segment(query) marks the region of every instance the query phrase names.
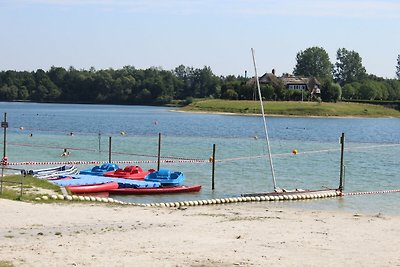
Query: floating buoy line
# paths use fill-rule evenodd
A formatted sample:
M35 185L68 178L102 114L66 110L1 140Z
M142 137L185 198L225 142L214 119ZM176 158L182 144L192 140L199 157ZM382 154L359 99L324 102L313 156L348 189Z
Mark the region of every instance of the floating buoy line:
M173 202L138 203L126 202L107 197L100 197L76 195L44 195L35 199L37 201L60 200L83 202L87 202L110 203L129 206L152 207L176 207L174 208L196 206L211 205L252 202L294 201L318 199L340 197L346 196L367 195L376 194L395 193L400 192L400 189L394 189L392 190L369 191L363 192L352 192L344 193L337 190L293 192L287 194L283 193L266 193L272 195L243 196L239 197L221 198L200 200L196 200Z
M400 192L400 189L393 189L391 190L387 190L373 191L357 192L342 193L343 196L347 196L364 195L379 194L392 193L396 193Z
M173 202L145 203L133 203L116 200L108 197L104 198L91 196L65 195L50 195L52 196L45 195L41 197L38 197L34 200L38 201L59 200L87 202L113 203L123 205L147 207L185 207L194 206L213 205L234 203L251 202L281 201L289 201L300 200L315 199L341 196L340 191L322 191L320 192L306 192L295 194L281 194L273 196L247 196L239 197L221 198L201 200L197 200Z

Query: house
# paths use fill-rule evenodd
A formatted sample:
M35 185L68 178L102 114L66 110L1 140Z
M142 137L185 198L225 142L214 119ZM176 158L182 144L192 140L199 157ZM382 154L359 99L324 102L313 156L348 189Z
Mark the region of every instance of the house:
M266 73L262 76L259 79L260 84L271 84L271 85L281 82L284 88L289 89L307 90L311 92L316 87L320 88L321 84L315 77L310 77L296 76L291 74L285 73L280 77L275 76L275 71L273 68L272 73Z
M275 76L275 70L273 69L271 73L266 73L259 78L260 84L269 84L273 86L280 86L286 89L300 90L304 91L308 91L312 97L319 97L321 92L320 88L322 84L314 77L307 77L297 76L290 74L286 73L279 77Z
M309 79L310 78L307 78L296 76L289 74L285 74L281 77L280 78L284 86L284 88L288 89L305 90L309 90L309 85L308 87Z
M291 74L285 73L280 77L276 77L274 68L271 73L266 73L259 78L259 84L268 84L274 87L289 89L294 90L298 90L303 92L307 91L310 93L311 99L316 99L320 98L321 90L321 84L316 77L310 77L296 76ZM248 82L249 85L254 85L256 81L254 76Z
M260 84L269 84L273 86L278 86L282 85L282 81L275 75L275 71L273 68L272 73L265 73L263 76L259 77L259 80Z

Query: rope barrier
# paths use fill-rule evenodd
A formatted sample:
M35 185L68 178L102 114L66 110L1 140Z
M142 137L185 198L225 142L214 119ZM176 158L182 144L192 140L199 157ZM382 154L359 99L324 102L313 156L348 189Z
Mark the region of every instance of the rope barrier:
M4 164L0 164L3 165L11 166L24 165L100 165L104 163L109 163L106 161L54 161L42 162L26 161L24 162L8 162ZM159 161L153 160L142 160L136 161L126 160L122 160L120 161L112 161L112 163L121 164L150 164L150 163L154 164L158 162ZM207 160L162 160L159 162L164 163L172 164L175 163L204 163L209 162L208 158Z
M373 191L357 192L341 193L342 196L347 196L362 195L377 194L394 193L400 192L400 189L392 189L394 190L389 190Z
M51 146L36 144L38 145L26 144L20 144L9 142L8 145L20 146L25 147L36 147L43 148L58 149L62 149L66 148L70 150L79 151L85 151L96 152L99 150L95 149L77 148L67 147Z
M87 165L94 164L101 164L105 162L101 161L55 161L43 162L27 161L25 162L16 162L0 163L2 165L56 165L75 164L73 165L83 164ZM202 163L209 162L209 159L206 160L202 159L190 158L171 156L163 156L161 157L166 160L160 161L163 163ZM82 148L62 147L41 145L9 143L11 145L29 147L35 147L55 149L62 149L66 148L70 150L77 151L88 151L93 152L98 150L94 149ZM216 162L224 162L245 160L262 158L267 156L263 154L264 155L259 155L244 157L240 157L228 158L216 160ZM393 147L400 146L400 144L381 144L383 145L362 146L358 147L346 148L346 151L362 149L369 149L385 147ZM305 151L296 151L296 155L322 153L336 152L341 149L331 148L333 149L328 149ZM115 161L115 163L124 164L133 164L154 163L158 162L154 160L137 160L135 161L125 160L123 161ZM111 152L114 154L134 156L157 158L157 155L141 154L125 152ZM272 154L273 157L282 157L293 156L293 152L289 153Z
M58 133L62 133L68 136L72 132L75 136L80 134L84 135L88 135L99 136L99 131L95 132L74 130L53 130L45 129L33 128L17 127L9 127L9 129L15 130L21 132L41 132ZM222 138L227 139L225 138L234 139L253 139L256 137L260 137L259 135L233 136L223 136L211 135L207 136L185 135L181 135L163 134L164 136L175 137L184 137L207 138ZM121 131L116 130L115 132L104 132L100 131L101 136L103 137L107 136L114 135L120 136L122 132L129 134L129 136L139 136L155 137L159 134L131 134L126 132L123 128ZM270 140L277 141L297 141L301 142L302 140L291 138L270 138ZM330 140L312 139L308 136L306 141L317 142L322 142L320 141L329 142L337 142L337 139ZM359 144L363 143L368 144L373 142L361 141L355 141L353 142L348 140L347 143L359 143ZM396 145L400 145L400 144L396 143L384 142L379 143L381 144ZM299 130L303 130L300 127Z
M45 162L29 161L23 162L8 162L4 164L0 162L0 165L7 165L11 166L22 165L69 165L67 164L74 165L83 165L102 164L108 161L49 161ZM179 157L175 157L163 156L163 158L168 158L165 160L161 160L160 163L209 163L211 159L187 159ZM113 161L113 163L120 164L142 164L157 163L157 160L121 160L119 161ZM215 162L221 162L219 163L234 161L262 158L266 155L257 155L259 156L245 157L229 158L225 159L215 160ZM293 156L293 153L285 153L283 154L273 154L273 156Z
M59 165L72 164L76 165L83 164L87 165L94 164L101 164L106 162L100 161L56 161L42 162L29 161L25 162L8 162L7 165ZM204 163L209 162L209 159L197 159L180 157L168 156L161 157L167 160L161 160L161 163ZM255 156L243 157L227 158L223 159L215 160L215 162L224 162L245 160L261 158L266 157L266 155L257 155ZM154 163L158 162L155 160L137 160L133 161L129 160L125 160L123 161L113 161L114 163L121 164L133 164ZM339 149L326 149L322 150L298 152L297 151L296 156L303 154L310 154L328 152L336 151ZM123 152L113 152L112 154L128 155L133 156L145 156L154 158L158 156L152 155L138 154ZM273 157L293 156L293 153L282 153L280 154L272 154ZM68 148L71 150L85 150L83 149L78 149ZM354 149L361 149L364 147L358 147ZM393 145L384 145L387 146L395 146ZM91 149L87 149L88 151L92 151Z
M8 129L17 130L20 132L30 132L28 133L35 132L40 132L57 133L61 133L66 135L71 136L71 132L73 136L74 135L78 134L79 135L99 135L99 131L95 132L88 132L73 130L74 129L68 130L51 130L47 129L31 128L19 127L11 127ZM100 130L100 135L102 136L117 135L121 135L121 131L119 132L101 132ZM155 133L154 136L156 136Z
M48 148L55 149L66 149L74 151L85 151L96 152L99 150L95 149L78 148L68 147L62 147L52 146L38 145L26 144L22 144L8 143L15 146L32 147ZM155 155L147 154L143 154L124 152L112 152L112 154L135 156L148 157L156 158L159 156ZM195 160L200 160L202 159L190 158L171 156L162 156L162 158L171 159L186 160L190 160L197 161Z

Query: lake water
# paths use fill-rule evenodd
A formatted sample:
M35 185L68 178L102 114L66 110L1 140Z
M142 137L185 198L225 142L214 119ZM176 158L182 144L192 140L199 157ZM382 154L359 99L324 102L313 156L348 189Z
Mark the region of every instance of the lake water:
M171 112L172 108L140 106L58 104L18 103L0 103L0 112L7 112L9 127L7 131L7 154L10 162L30 161L34 162L61 161L65 160L61 155L63 148L67 148L72 152L67 160L80 161L108 161L109 137L112 137L112 160L151 161L140 165L144 169L157 168L158 133L162 134L161 155L163 159L194 159L190 162L163 163L161 167L182 171L186 174L186 184L199 184L203 185L201 193L152 196L115 196L124 201L144 203L216 198L238 196L243 193L273 191L269 166L265 157L266 150L261 117ZM268 117L267 120L277 183L278 187L290 189L297 188L310 189L337 188L339 184L340 150L339 140L341 133L345 133L346 192L400 189L399 159L400 149L400 119L384 118L379 119L349 118L302 118ZM400 214L400 192L390 194L352 196L311 201L269 202L265 205L316 209L343 210L358 212ZM211 165L207 160L212 154L212 145L216 144L216 163L215 190L211 190ZM17 168L32 169L43 167L22 165ZM81 169L93 167L88 165L77 165ZM299 151L297 155L290 153L295 149Z

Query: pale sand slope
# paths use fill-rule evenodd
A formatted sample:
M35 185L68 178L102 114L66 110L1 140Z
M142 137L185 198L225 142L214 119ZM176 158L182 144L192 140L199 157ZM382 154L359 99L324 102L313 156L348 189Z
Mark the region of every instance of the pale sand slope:
M337 213L326 211L315 211L271 208L267 202L228 204L224 205L191 207L183 209L171 208L150 208L87 203L43 204L33 204L4 200L0 200L0 261L10 261L16 266L269 266L400 266L400 217L381 215L357 215L349 213Z

